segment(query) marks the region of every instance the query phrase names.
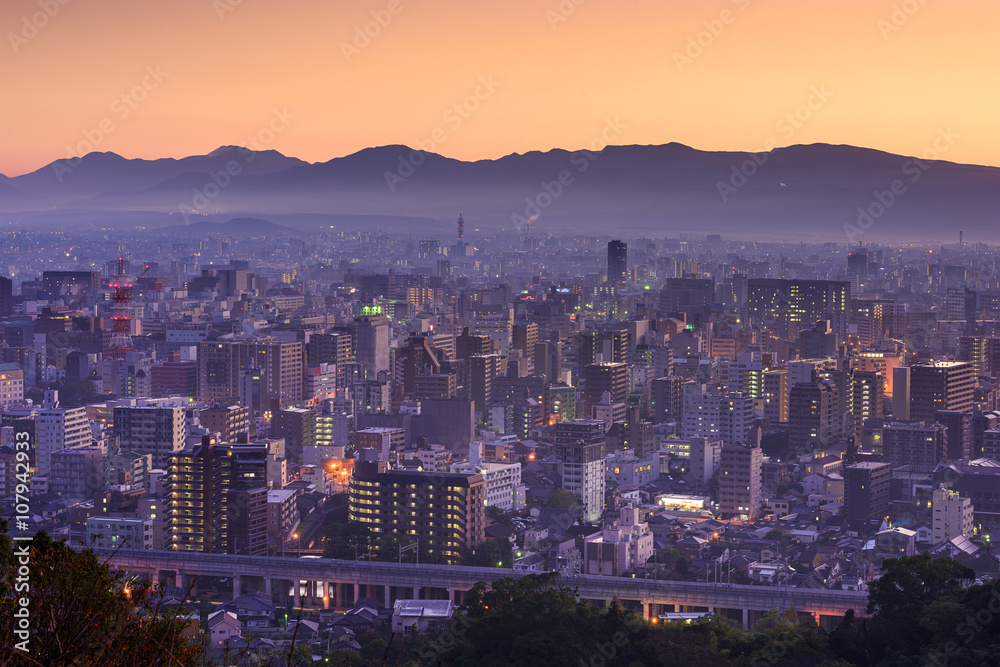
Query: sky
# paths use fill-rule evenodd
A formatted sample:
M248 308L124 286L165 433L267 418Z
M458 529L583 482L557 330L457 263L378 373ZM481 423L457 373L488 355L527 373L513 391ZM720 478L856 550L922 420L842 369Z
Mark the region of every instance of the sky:
M315 163L374 146L403 143L463 160L496 158L513 152L598 146L612 123L614 144L682 143L703 150L761 151L776 146L822 142L863 146L905 155L929 155L942 131L955 138L938 157L949 161L1000 166L1000 3L992 0L268 0L2 0L0 11L5 43L0 45L0 173L14 177L56 160L96 150L149 159L204 154L229 143L274 150Z

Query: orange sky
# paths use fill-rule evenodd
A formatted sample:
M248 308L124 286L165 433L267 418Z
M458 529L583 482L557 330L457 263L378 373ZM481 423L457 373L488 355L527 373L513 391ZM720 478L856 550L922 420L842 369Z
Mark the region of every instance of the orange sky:
M648 144L675 141L708 150L760 150L768 144L847 143L909 155L923 155L943 128L958 136L942 159L1000 166L1000 2L986 0L420 0L63 0L2 0L0 14L6 44L0 45L0 172L15 176L90 146L132 157L182 157L258 137L260 146L317 162L375 145L403 143L463 159L493 158L513 152L590 146L611 118L624 126L613 143ZM386 26L368 25L375 37L354 43L356 32L374 19L379 12Z

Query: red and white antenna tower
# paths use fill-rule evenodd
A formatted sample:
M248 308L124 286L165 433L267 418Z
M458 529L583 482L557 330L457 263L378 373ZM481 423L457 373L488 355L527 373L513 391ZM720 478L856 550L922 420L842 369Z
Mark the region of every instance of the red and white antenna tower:
M112 298L113 304L111 319L112 323L112 336L106 352L106 358L124 359L129 351L134 350L134 345L131 335L131 322L130 304L132 297L133 285L129 277L125 275L124 264L124 258L118 257L118 272L110 286L113 290ZM144 276L150 268L147 264L141 276Z

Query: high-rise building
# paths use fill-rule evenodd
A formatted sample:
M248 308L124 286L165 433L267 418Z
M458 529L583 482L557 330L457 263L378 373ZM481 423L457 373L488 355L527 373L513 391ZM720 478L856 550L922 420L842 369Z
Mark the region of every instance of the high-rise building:
M356 431L354 437L356 450L368 449L377 451L382 461L387 462L393 462L393 452L398 452L404 450L406 443L406 429L387 427L373 427Z
M960 496L958 492L947 489L942 483L932 491L931 509L932 519L932 544L936 545L959 536L973 537L973 506L970 498Z
M151 455L152 467L165 469L174 453L185 448L185 409L180 407L163 407L155 406L135 406L115 407L113 414L113 432L118 438L122 451L131 451Z
M485 540L486 482L481 474L473 474L389 470L386 462L379 460L378 453L359 448L354 465L348 498L348 520L368 526L375 535L396 537L405 540L419 540L421 550L449 564L459 564L466 552Z
M651 408L653 423L658 424L682 421L682 390L683 378L672 375L655 379L651 383Z
M627 280L628 271L627 268L627 244L619 240L612 240L608 242L607 251L607 279L609 283L624 284Z
M661 291L659 301L659 310L665 317L674 314L684 314L688 322L696 326L710 321L711 306L715 299L715 287L713 279L691 278L667 278L666 283Z
M228 531L227 553L258 556L266 556L268 549L268 489L265 485L251 488L232 488L228 490L227 500L228 518L227 533Z
M790 388L788 417L789 431L789 446L800 451L810 451L827 447L837 440L840 434L839 427L838 398L835 385L827 382L796 384Z
M973 404L973 396L976 380L974 365L970 362L957 362L935 361L910 365L910 420L933 421L935 414L941 410L971 412Z
M12 279L0 276L0 318L9 317L13 312L13 286Z
M961 336L959 340L959 360L971 362L974 368L974 373L976 377L988 375L994 377L1000 376L1000 336Z
M278 399L282 408L298 404L303 400L304 355L302 342L280 342L272 340L237 341L233 340L201 341L198 345L198 363L199 371L198 398L203 401L235 399L241 395L241 375L244 370L253 368L260 371L264 395L261 400L262 405L269 407L274 399Z
M0 363L0 413L6 408L21 403L24 395L24 371L20 369L18 365L14 363L4 364Z
M250 408L238 405L224 406L214 406L201 410L198 415L200 424L211 431L219 433L220 442L227 443L236 442L240 434L249 434L250 426Z
M726 393L710 385L691 395L683 414L683 433L685 438L706 438L711 440L720 439L725 445L746 443L750 430L756 419L753 400L738 392Z
M60 407L58 393L54 390L47 390L44 395L43 408L38 412L36 442L37 449L35 463L38 475L48 475L51 470L51 457L54 452L64 449L73 449L89 445L92 440L92 433L86 409L82 407L72 408Z
M719 496L720 512L724 518L737 518L745 522L753 522L758 518L762 499L762 475L763 453L759 447L736 444L724 446L721 452L719 472Z
M600 402L604 393L608 391L612 403L625 403L628 397L629 386L628 379L628 367L626 363L610 362L593 363L584 367L582 375L584 409L586 414L591 414L595 405Z
M752 324L764 324L783 337L795 338L802 329L820 320L829 320L833 334L842 335L847 334L848 312L850 297L850 283L837 281L786 279L749 279L747 286L748 291L747 312Z
M469 397L474 403L474 411L485 418L493 401L493 386L494 380L500 373L500 356L496 354L476 354L469 357L469 372L470 376L468 390Z
M228 510L227 503L229 482L232 472L232 460L225 448L218 446L218 440L213 436L206 436L201 443L185 449L171 456L169 468L169 486L170 508L168 531L168 547L176 550L221 553L226 553Z
M764 389L764 416L772 427L780 423L788 423L788 401L789 393L787 369L765 371L763 379Z
M853 390L854 394L852 404L856 440L860 442L865 421L869 419L880 419L883 415L884 400L883 395L885 383L882 374L874 371L864 371L854 370L853 375Z
M578 366L581 370L590 364L601 362L607 363L614 362L626 363L630 361L629 354L629 335L627 331L611 331L592 330L579 333L579 351L577 360Z
M894 421L882 427L881 439L883 460L894 466L910 465L913 470L930 473L945 458L946 436L947 429L944 425L935 423L929 424L917 421L903 422Z
M837 336L833 331L828 319L816 322L811 328L801 330L798 335L799 353L802 358L818 358L835 356L837 352Z
M562 488L573 493L580 500L583 517L586 522L598 521L604 509L605 484L604 455L603 440L597 443L580 442L560 445L561 459L560 472L562 480Z
M518 321L513 323L512 330L511 348L519 350L523 356L533 359L535 346L538 341L538 324L528 321Z
M175 453L170 459L167 482L169 502L167 545L169 549L218 553L247 553L254 555L261 553L260 536L262 523L266 527L267 505L260 502L260 492L252 490L268 488L268 449L266 443L222 445L214 434L202 437L202 442ZM234 492L247 489L245 495Z
M390 331L390 322L388 318L382 315L372 315L355 318L356 350L355 354L357 362L363 365L369 377L375 377L379 371L390 371L389 339Z
M844 468L843 472L845 493L845 516L850 521L881 519L887 515L889 504L889 489L892 476L892 467L889 463L875 462L861 462Z

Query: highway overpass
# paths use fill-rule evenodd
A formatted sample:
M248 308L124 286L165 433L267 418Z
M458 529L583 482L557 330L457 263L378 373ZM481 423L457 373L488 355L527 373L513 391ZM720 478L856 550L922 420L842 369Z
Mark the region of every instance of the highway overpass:
M449 599L458 605L463 594L478 582L528 574L510 569L421 564L405 564L313 558L265 557L154 550L97 551L115 569L161 581L172 575L174 583L184 589L196 587L198 577L232 578L234 597L242 593L243 587L272 594L276 583L285 593L291 588L296 608L305 604L337 608L349 608L359 597L372 597L389 607L395 599ZM790 610L811 615L827 627L833 627L849 608L862 615L867 604L867 592L673 581L590 575L562 576L563 585L576 589L579 599L606 603L616 598L626 607L640 610L648 618L667 612L717 612L740 620L748 627L769 609Z

